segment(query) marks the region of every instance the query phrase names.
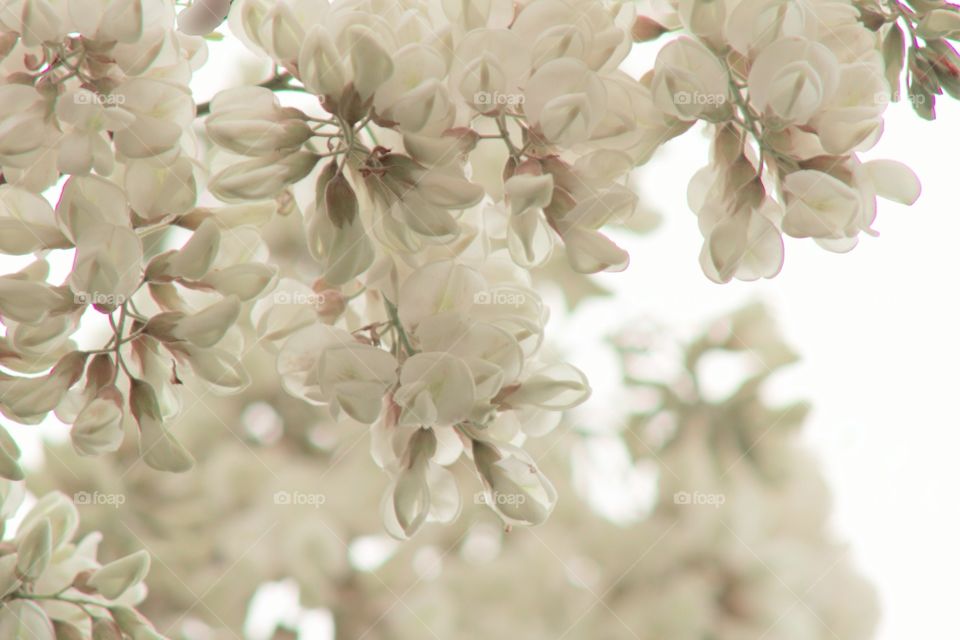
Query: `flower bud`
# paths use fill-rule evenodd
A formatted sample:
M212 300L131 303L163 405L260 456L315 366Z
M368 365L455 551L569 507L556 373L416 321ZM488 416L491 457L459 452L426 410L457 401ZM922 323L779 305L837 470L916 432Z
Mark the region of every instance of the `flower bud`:
M55 636L56 640L86 640L85 635L81 632L79 628L73 625L56 619L53 623L54 625Z
M71 429L70 435L74 449L81 455L98 455L118 450L123 440L123 422L122 397L117 387L107 387L98 394L78 415Z
M177 215L185 213L194 207L197 199L198 189L194 163L187 157L181 156L169 161L154 159L132 160L127 165L124 177L124 186L130 203L134 210L140 217L150 221L155 221L172 214Z
M849 186L830 175L819 171L801 170L788 175L782 180L786 203L785 214L783 221L783 231L792 237L808 237L828 239L844 237L849 226L858 219L862 206L859 195Z
M570 265L576 272L588 274L603 271L623 271L629 264L629 254L606 236L599 232L589 229L583 229L574 227L564 232L562 236Z
M682 120L715 119L726 110L729 89L726 69L713 53L697 40L684 36L670 42L661 49L657 57L651 87L652 97L657 107L663 112Z
M140 428L140 453L145 462L151 467L160 471L185 472L193 467L195 460L163 425L158 401L153 387L144 381L132 379L129 397L130 409Z
M473 444L474 463L484 485L487 504L500 515L507 524L536 525L546 520L556 503L557 492L549 481L539 470L525 452L510 445L495 445L474 439Z
M212 177L208 186L209 190L218 198L226 202L242 203L252 200L262 200L275 197L288 185L297 182L310 173L320 157L315 154L305 151L298 151L293 153L276 153L259 157L233 164Z
M640 15L636 17L631 29L631 35L635 43L647 42L654 40L667 31L666 27L646 16Z
M44 519L30 529L20 542L18 548L17 575L26 582L36 581L49 565L52 551L52 534L50 520Z
M505 191L510 204L512 214L517 215L529 209L542 209L550 203L553 194L554 182L552 175L548 174L538 175L531 175L518 173L505 182Z
M24 473L18 461L20 454L19 448L6 429L0 426L0 477L13 481L19 481L24 479Z
M337 171L326 183L324 189L324 209L331 222L337 229L341 229L346 225L352 224L358 214L359 207L357 197L351 185L342 171Z
M393 74L393 62L391 56L378 44L378 38L374 31L359 24L354 24L346 29L343 35L345 45L350 55L350 60L353 73L353 85L363 102L369 100L380 86L384 82Z
M242 155L259 156L275 153L287 153L295 151L314 135L307 122L305 114L296 109L282 107L272 91L261 87L240 87L222 91L211 101L211 115L205 120L205 127L212 140L218 145Z
M532 406L542 409L557 411L567 410L581 404L590 396L591 390L583 373L570 364L560 364L546 367L530 376L500 399L511 407Z
M185 341L200 347L211 347L221 340L226 333L237 321L240 311L240 300L235 296L228 296L193 314L188 315L180 312L167 312L153 316L148 322L144 331L166 342Z
M35 151L45 136L45 127L43 119L46 108L42 97L34 87L21 84L5 84L0 87L0 158L7 156L14 156ZM28 1L24 6L30 6Z
M100 594L109 599L114 600L118 598L131 587L143 581L149 571L150 563L150 555L145 551L141 550L105 565L94 572L89 580L89 584L97 590Z
M703 40L713 42L722 38L727 6L725 0L679 0L678 11L680 19L686 29Z
M435 452L437 444L435 435L431 429L418 429L411 438L404 456L404 466L393 490L393 508L397 521L406 537L412 536L424 523L430 511L430 490L426 476L427 465Z
M207 383L219 393L227 394L238 393L247 387L250 383L250 377L238 358L233 354L225 350L216 348L201 348L187 343L171 345L171 350L178 359L188 365L195 375Z
M44 611L34 602L21 599L5 602L0 611L0 637L10 640L56 640L53 624Z
M146 620L135 610L129 607L123 606L115 606L108 609L112 617L116 624L123 633L135 639L139 638L143 632L152 630L150 623Z
M225 296L234 296L245 302L258 297L274 284L278 269L275 265L251 262L249 263L237 264L213 271L207 274L200 282L213 288Z
M320 291L317 295L319 298L316 305L316 311L325 321L332 322L342 315L346 309L347 305L347 299L341 291L337 289L328 288Z
M171 278L184 278L190 280L199 280L208 272L217 256L219 250L221 235L219 228L213 218L206 218L196 229L189 240L177 251L170 251L159 255L151 261L146 270L146 277L151 280L155 280Z
M798 37L782 39L772 43L761 52L751 68L748 79L751 100L762 113L773 115L785 124L804 125L826 104L832 99L838 87L840 65L830 49L817 42Z
M444 352L416 353L404 362L400 374L400 386L394 394L394 400L403 408L399 420L401 425L452 425L466 418L473 407L476 393L475 385L471 371L463 360Z
M375 256L374 249L361 218L354 212L350 221L343 220L341 227L335 224L327 210L326 196L323 201L305 212L308 247L314 257L320 264L323 278L332 285L340 285L348 282L367 270L373 262ZM342 219L344 214L340 213Z
M226 18L231 4L230 0L196 0L191 5L179 13L177 17L178 30L188 35L202 36L214 31Z
M69 543L72 539L79 525L79 515L73 502L65 495L59 492L50 492L35 504L26 515L20 525L16 539L21 540L36 526L45 521L51 526L52 549L56 550Z
M468 127L456 127L445 130L443 134L443 138L451 138L455 140L460 154L464 155L468 154L474 150L480 140L480 134Z
M65 248L71 245L58 227L52 207L44 198L25 190L3 184L0 188L0 252L15 255L23 255L43 249Z
M20 577L17 574L17 568L19 557L17 553L9 553L0 557L0 598L4 599L18 589L21 583Z
M111 619L103 617L104 618L98 618L93 622L92 629L92 640L123 640L123 634L116 622Z
M0 396L3 400L0 405L5 407L12 415L21 418L28 418L45 415L59 404L63 397L82 375L87 355L81 352L71 352L61 358L47 375L34 378L0 377Z

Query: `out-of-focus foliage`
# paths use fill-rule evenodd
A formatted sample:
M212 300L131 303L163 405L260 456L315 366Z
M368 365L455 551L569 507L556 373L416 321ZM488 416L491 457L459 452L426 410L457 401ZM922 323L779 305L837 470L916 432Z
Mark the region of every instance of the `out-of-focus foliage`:
M256 376L250 401L208 400L186 413L190 447L199 454L196 473L166 477L133 462L135 451L121 452L112 465L77 460L65 449L52 449L41 485L127 497L122 503L80 506L85 526L104 528L111 553L121 554L143 545L156 557L143 610L176 638L241 638L248 605L261 583L289 579L297 584L302 607L331 611L339 638L518 637L533 639L621 637L738 640L769 633L771 637L869 639L878 613L872 589L852 570L845 549L828 534L829 498L815 462L797 441L798 429L807 412L804 401L779 407L764 400L768 378L796 359L761 306L751 306L716 321L687 345L662 330L628 330L614 341L623 356L629 416L613 440L629 454L628 474L643 473L656 488L636 517L617 523L601 516L571 474L570 463L591 464L584 451L603 436L575 428L562 430L560 440L530 450L539 465L554 478L561 497L550 521L536 528L507 530L485 509L480 485L455 525L427 528L414 540L398 543L382 536L376 514L358 507L382 492L383 480L370 472L361 425L334 421L282 393L272 375ZM709 360L717 357L738 359L719 394L705 383ZM460 464L453 469L466 479L470 470ZM200 621L214 636L198 634Z

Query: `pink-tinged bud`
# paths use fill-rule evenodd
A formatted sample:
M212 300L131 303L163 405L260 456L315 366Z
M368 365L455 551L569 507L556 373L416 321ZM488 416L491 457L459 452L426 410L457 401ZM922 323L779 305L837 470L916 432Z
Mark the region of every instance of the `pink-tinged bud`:
M457 140L458 147L461 154L465 154L469 153L475 149L480 139L480 135L474 130L468 127L455 127L446 130L443 134L444 137L453 138Z
M646 16L637 16L631 29L631 36L635 42L647 42L655 39L667 31L666 27Z
M318 314L325 320L332 321L339 317L345 311L347 304L347 299L342 292L336 289L327 289L318 293L316 306Z

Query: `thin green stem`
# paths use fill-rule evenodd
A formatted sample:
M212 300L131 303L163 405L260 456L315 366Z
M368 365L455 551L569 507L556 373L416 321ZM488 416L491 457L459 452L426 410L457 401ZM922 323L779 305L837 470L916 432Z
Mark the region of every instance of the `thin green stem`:
M70 604L79 608L90 617L97 617L87 607L96 607L101 609L108 610L109 606L108 604L87 599L63 597L59 594L33 594L17 592L13 595L13 599L31 600L38 601L52 601Z
M383 300L391 322L399 337L399 341L409 357L418 352L413 348L399 318L397 308L393 303L386 299Z

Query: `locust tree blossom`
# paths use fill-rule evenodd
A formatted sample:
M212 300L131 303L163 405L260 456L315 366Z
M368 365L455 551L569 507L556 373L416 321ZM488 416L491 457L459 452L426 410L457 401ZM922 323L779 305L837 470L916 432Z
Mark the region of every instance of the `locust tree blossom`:
M627 416L612 440L627 450L625 475L614 474L614 491L641 475L654 474L653 491L630 516L613 522L595 512L578 468L593 462L583 453L610 436L564 430L534 455L539 476L518 449L488 444L473 445L485 473L462 499L451 475L467 469L441 465L457 448L443 431L411 427L394 442L411 453L389 471L390 481L369 473L368 456L355 445L357 422L314 411L281 389L281 380L266 366L252 370L256 402L223 396L186 410L185 439L198 464L190 475L157 475L138 468L120 477L137 456L135 449L76 465L56 462L70 457L69 444L50 444L49 471L36 484L123 492L127 503L80 506L85 522L104 531L103 553L124 554L129 545L150 547L174 576L155 571L148 576L149 595L142 608L168 633L200 629L216 638L241 634L257 587L265 581L290 580L298 585L300 607L330 610L338 639L387 632L398 638L422 638L424 633L478 638L523 633L523 637L550 638L569 629L569 638L656 633L695 638L709 632L723 640L734 640L767 631L811 639L829 635L825 626L852 640L871 638L878 619L876 594L853 567L847 551L829 531L829 505L822 477L799 441L805 404L775 405L766 400L766 382L797 358L762 309L750 306L710 323L693 340L678 345L670 332L633 321L616 341L627 373L637 380L624 389ZM692 391L691 378L703 383L704 364L718 352L747 364L726 396L709 398ZM206 605L184 620L179 598L185 589L200 590L225 562L234 567ZM535 532L506 532L487 506L519 525L541 515L550 486L563 497ZM383 514L390 530L402 535L397 511L417 536L399 545L377 535ZM268 422L279 426L266 442L244 429ZM618 595L597 605L597 587L614 583ZM374 568L358 560L361 548L379 549ZM380 511L356 508L383 495ZM451 519L460 510L461 516L442 529L427 523ZM400 588L408 588L403 607L393 605ZM520 501L519 485L541 502ZM221 419L240 431L219 428ZM260 463L250 464L251 447Z
M916 17L899 3L876 3L877 21L866 21L854 6L828 2L797 5L786 1L746 1L729 3L677 2L677 19L692 35L679 37L662 48L650 81L659 108L674 118L713 122L714 136L711 164L691 182L690 200L705 238L700 260L706 275L717 282L775 276L784 259L783 235L815 238L820 245L832 251L848 251L857 243L860 232L872 233L875 204L862 213L861 199L871 200L869 182L855 179L850 167L861 164L857 154L873 147L882 132L882 114L891 96L899 94L899 66L903 47L888 43L901 31L896 20ZM911 205L919 195L917 180L906 166L890 161L882 161L892 175L891 199Z
M630 221L640 205L630 177L663 143L703 122L713 140L708 164L691 182L688 198L705 240L699 263L714 282L775 276L784 260L783 235L812 239L831 251L848 251L873 228L878 196L910 205L920 194L915 175L896 161L860 159L882 134L884 107L898 95L903 65L910 94L923 115L932 116L934 94L957 94L957 12L940 2L816 1L667 2L657 17L638 14L635 4L585 0L387 3L345 0L198 0L181 9L169 0L12 0L0 9L0 251L33 259L0 278L0 413L32 425L52 413L71 426L73 448L83 456L117 451L125 446L129 416L142 460L160 471L188 471L195 463L177 421L189 394L238 394L253 383L247 361L266 353L290 395L369 428L375 459L391 479L384 506L385 523L392 534L407 538L431 520L450 521L460 510L452 466L464 461L476 474L505 523L537 524L550 513L557 495L523 448L528 437L543 436L591 392L583 374L542 349L550 311L532 285L531 273L562 253L571 275L624 270L631 258L607 231ZM259 86L231 86L197 105L189 83L207 58L209 32L225 20L227 30L274 70ZM634 42L665 39L653 69L637 79L622 68ZM69 275L55 282L48 267L52 251L68 251L73 261ZM79 344L80 322L99 322L99 344ZM286 223L298 231L276 252L267 239ZM524 499L522 508L500 509L494 499L505 492Z
M5 529L13 524L12 520L19 511L19 522L5 543L0 560L0 631L10 640L76 638L163 638L135 608L148 594L144 582L150 567L151 556L144 550L129 553L108 563L98 561L98 547L104 536L95 531L75 540L81 522L77 507L69 497L57 491L47 493L26 510L20 509L26 495L18 463L20 452L6 430L0 429L0 446L5 463L0 469L0 515Z

